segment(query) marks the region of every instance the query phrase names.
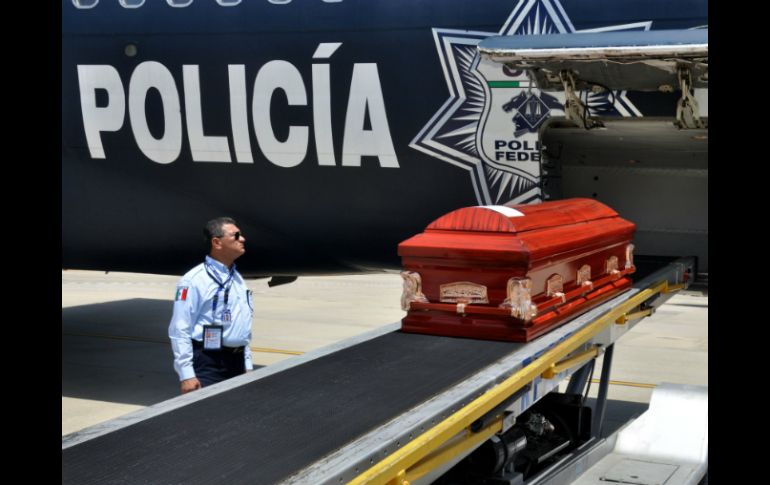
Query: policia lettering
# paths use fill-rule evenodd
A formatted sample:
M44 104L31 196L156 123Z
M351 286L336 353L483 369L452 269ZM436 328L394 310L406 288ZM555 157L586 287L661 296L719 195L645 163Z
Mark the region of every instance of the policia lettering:
M129 82L127 99L121 78L116 68L110 65L77 65L84 130L91 157L95 159L106 159L101 132L117 132L123 127L127 100L130 125L138 147L147 158L161 164L169 164L177 160L181 152L183 135L179 93L173 75L162 63L148 60L135 66ZM355 63L353 69L345 118L341 166L359 167L363 156L377 156L381 167L399 168L388 124L377 64L373 63ZM297 166L306 159L309 141L309 126L290 126L286 141L276 139L270 116L270 110L276 90L283 90L289 106L308 106L307 90L299 69L285 60L271 60L260 68L253 82L252 101L252 120L258 145L267 160L280 167L289 168ZM199 65L183 65L184 114L192 159L196 162L231 162L230 137L203 134ZM330 71L329 64L312 64L312 100L314 137L318 164L322 166L337 166L333 149ZM237 163L254 163L248 128L245 65L228 65L229 95L231 135ZM156 139L150 131L146 115L145 102L151 88L159 92L163 110L163 135ZM342 43L321 43L315 51L313 59L328 59ZM97 91L106 92L108 101L105 106L98 106ZM370 130L366 129L368 112Z

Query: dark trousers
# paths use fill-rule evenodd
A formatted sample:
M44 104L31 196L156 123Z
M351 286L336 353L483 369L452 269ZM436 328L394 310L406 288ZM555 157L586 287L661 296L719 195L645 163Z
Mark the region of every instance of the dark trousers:
M234 377L241 374L245 373L245 367L243 349L235 350L231 348L227 348L217 351L204 351L201 344L193 341L193 366L197 377L203 387Z

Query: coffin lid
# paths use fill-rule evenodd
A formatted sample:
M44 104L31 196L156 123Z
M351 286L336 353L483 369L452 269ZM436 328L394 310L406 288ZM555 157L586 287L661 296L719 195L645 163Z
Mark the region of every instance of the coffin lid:
M585 222L619 216L616 211L595 200L584 198L573 198L528 205L491 206L478 206L462 208L451 212L435 220L427 227L426 231L438 230L447 231L470 231L508 233L517 233L533 230Z

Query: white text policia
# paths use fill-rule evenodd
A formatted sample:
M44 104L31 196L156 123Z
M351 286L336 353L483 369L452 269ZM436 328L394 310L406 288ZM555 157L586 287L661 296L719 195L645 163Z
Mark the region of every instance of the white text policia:
M123 128L127 101L130 126L138 147L147 158L161 164L169 164L177 160L181 152L183 138L182 113L177 85L170 70L159 62L147 61L137 65L130 76L127 98L118 70L110 65L77 65L84 130L91 158L106 159L100 133L118 131ZM231 136L204 135L199 70L199 65L182 65L185 125L193 162L232 162L230 140L237 163L254 163L249 133L245 65L228 65L229 96ZM346 110L342 147L341 166L360 167L362 156L376 156L382 168L399 168L389 128L377 65L373 63L356 63L353 67ZM254 132L260 151L270 163L283 168L295 167L305 160L308 151L310 127L306 126L290 126L286 140L277 140L270 116L270 108L275 90L283 90L289 106L308 106L308 94L304 80L296 67L285 60L272 60L261 66L253 82L251 110ZM337 166L333 147L331 105L330 64L312 64L312 90L313 130L318 166ZM150 132L146 115L145 102L150 89L156 89L162 102L164 131L158 139ZM313 59L329 58L341 43L319 44ZM98 90L106 91L108 100L105 106L97 106ZM368 112L369 129L365 129Z

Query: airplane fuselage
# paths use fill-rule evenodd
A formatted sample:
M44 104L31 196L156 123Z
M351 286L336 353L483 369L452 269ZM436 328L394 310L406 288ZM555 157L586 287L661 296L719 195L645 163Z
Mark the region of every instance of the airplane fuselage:
M181 274L199 261L205 251L200 230L207 219L223 215L234 217L247 239L247 252L237 263L243 275L351 272L400 267L396 246L446 212L462 206L537 202L543 198L539 129L550 116L563 116L562 97L538 93L525 74L479 58L475 45L489 35L607 30L690 28L708 24L705 1L502 0L466 1L337 0L222 2L196 0L178 9L163 1L126 9L117 1L100 0L91 8L75 8L92 2L62 0L62 266L66 268ZM671 116L673 107L653 97L624 93L611 117Z

